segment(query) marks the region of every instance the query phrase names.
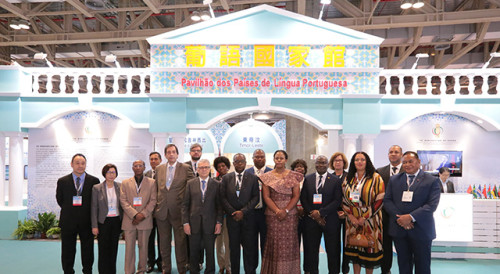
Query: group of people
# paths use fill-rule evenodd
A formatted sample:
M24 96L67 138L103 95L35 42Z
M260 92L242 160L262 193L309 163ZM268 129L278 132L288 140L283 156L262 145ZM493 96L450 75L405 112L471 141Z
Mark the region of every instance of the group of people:
M125 240L125 274L152 272L156 264L162 273L172 273L171 252L173 232L177 272L199 273L205 263L205 273L215 273L215 252L217 257L220 273L239 273L242 250L244 273L255 273L261 257L261 273L319 273L319 249L323 236L329 273L348 273L350 263L355 273L360 273L363 267L368 274L380 266L382 273L389 273L392 266L392 243L396 248L400 273L430 273L431 242L435 237L433 213L437 207L443 186L440 180L421 170L418 155L410 150L404 153L398 145L390 147L388 155L390 164L376 170L366 152L356 152L349 163L344 153L338 152L329 157L319 155L315 160L315 172L308 174L307 163L300 158L292 162L291 169L287 169L288 153L279 149L273 154L274 168L266 167L265 151L258 149L253 153L253 167L248 168L245 155L237 152L232 159L233 172L229 172L232 164L227 157L219 156L212 162L217 176L211 176L212 164L202 157L202 146L194 143L190 149L191 160L185 163L178 162L179 149L173 144L168 144L163 151L168 162L161 164L161 156L157 151L150 154L151 170L145 173L145 162L137 159L132 166L134 176L119 183L115 181L118 175L117 167L112 164L105 165L102 170L103 182L85 172L86 160L83 154L74 154L71 164L74 172L58 180L56 197L61 209L62 266L65 273L73 273L76 248L76 236L80 236L83 273L91 273L93 261L93 238L97 236L99 249L98 262L99 273L115 273L118 242L122 229ZM135 245L137 240L140 259L135 267ZM300 264L300 244L302 240L304 251L303 265ZM157 234L159 257L155 256L155 238Z

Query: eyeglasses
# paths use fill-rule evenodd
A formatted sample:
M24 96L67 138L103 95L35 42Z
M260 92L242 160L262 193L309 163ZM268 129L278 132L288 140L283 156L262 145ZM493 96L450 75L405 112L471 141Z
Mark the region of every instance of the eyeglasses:
M341 159L336 159L338 160L334 160L334 162L345 162Z
M208 166L199 166L196 168L201 169L209 169L212 167Z
M116 171L108 171L105 173L110 174L116 174Z
M247 162L244 160L236 160L232 162L236 163L234 164L245 163Z
M189 150L192 152L199 153L203 151L199 149L198 149Z

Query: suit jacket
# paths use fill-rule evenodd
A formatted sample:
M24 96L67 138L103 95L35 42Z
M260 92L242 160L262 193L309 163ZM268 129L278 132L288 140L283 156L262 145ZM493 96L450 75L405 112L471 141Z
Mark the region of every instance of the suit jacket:
M132 177L123 181L120 190L120 202L124 212L122 223L122 230L132 230L136 229L141 230L145 230L152 229L153 225L152 220L152 214L155 208L157 199L157 191L154 179L144 176L140 188L139 193L137 193L136 182L134 177ZM133 217L139 213L142 213L146 219L141 222L137 225L132 225ZM142 206L134 206L133 203L134 197L142 197Z
M99 223L103 224L107 216L108 212L108 205L107 188L105 180L104 182L93 186L92 194L91 213L91 218L92 228L97 228ZM123 211L120 202L120 188L121 184L117 182L114 182L114 189L116 194L120 218L124 217L123 216Z
M391 176L390 177L391 168L391 164L384 166L377 169L376 170L376 171L382 178L385 184L387 185ZM404 172L402 166L401 167L398 173L402 173Z
M182 223L184 224L189 223L191 228L191 233L198 234L202 232L205 234L214 234L216 223L222 223L223 216L220 204L219 183L215 180L209 177L208 179L204 202L202 199L202 194L200 186L200 180L198 177L188 180L182 206Z
M436 237L435 226L433 214L438 205L440 197L439 179L421 170L420 170L413 184L410 188L413 193L412 202L402 202L402 198L403 192L408 190L406 173L397 174L391 177L386 187L384 202L384 206L390 218L389 228L389 232L392 237L410 237L415 239L432 240ZM396 223L397 215L410 214L415 219L414 228L407 231Z
M248 173L255 175L255 172L254 167L251 167L245 170L245 173L249 172ZM265 173L272 171L273 169L266 166L264 172Z
M146 171L144 175L145 176L149 178L156 179L154 178L153 177L153 170L151 169L147 171Z
M240 210L245 214L253 212L253 210L259 201L259 190L258 177L255 175L245 171L243 175L240 189L240 193L239 198L236 194L236 173L232 172L227 174L222 177L221 188L221 198L223 207L226 213L230 215L234 212Z
M155 217L160 220L164 220L167 218L171 218L181 220L181 209L185 192L187 181L195 177L194 176L191 166L183 163L177 162L175 169L175 174L171 184L170 189L166 188L168 162L156 167L156 177L155 179L158 191L158 195L157 206L155 212Z
M73 196L77 195L72 173L69 174L58 179L56 191L56 199L59 206L61 207L59 225L63 229L76 229L78 225L81 225L91 227L91 199L93 186L100 183L96 177L86 173L81 195L82 197L82 206L73 206Z
M316 173L305 176L300 198L306 216L310 214L311 211L315 210L319 210L321 216L325 218L327 226L331 224L333 225L338 224L338 216L337 211L342 201L342 183L338 177L328 173L325 173L326 176L322 191L322 204L313 204L313 195L316 194Z
M446 181L447 193L455 193L454 186L452 182L450 181ZM441 180L439 180L439 184L441 192L442 193L444 193L444 189L442 185Z

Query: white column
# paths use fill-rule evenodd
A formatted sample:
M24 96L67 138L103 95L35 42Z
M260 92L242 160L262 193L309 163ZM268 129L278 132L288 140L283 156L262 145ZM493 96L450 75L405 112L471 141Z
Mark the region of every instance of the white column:
M373 164L374 158L374 141L378 134L362 134L361 137L361 143L362 151L366 152L370 158Z
M5 204L5 153L5 138L4 134L0 132L0 207L3 207Z
M349 162L351 158L357 150L357 146L356 144L359 134L342 134L341 137L343 138L344 142L344 152Z
M325 152L326 155L329 159L334 153L339 151L339 131L337 130L328 130L328 143Z
M185 157L184 149L185 141L185 137L189 134L185 133L170 133L169 135L172 139L172 143L176 145L179 151L179 154L178 161L181 162L187 161L188 158Z
M163 159L164 151L165 147L167 143L168 134L164 133L153 133L154 142L154 146L153 147L154 151L159 152L162 156Z
M23 206L23 190L24 176L23 153L23 133L14 133L9 135L9 194L8 207L19 207Z

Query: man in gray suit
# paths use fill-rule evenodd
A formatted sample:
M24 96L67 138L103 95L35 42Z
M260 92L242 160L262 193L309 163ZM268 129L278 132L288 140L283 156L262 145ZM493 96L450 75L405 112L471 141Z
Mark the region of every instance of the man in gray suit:
M125 274L145 273L147 265L147 245L152 225L152 214L156 205L157 193L155 182L154 180L143 175L145 168L145 164L143 160L138 160L133 163L134 176L123 181L120 190L120 203L123 209L124 214L122 224L122 229L124 233L126 245L125 256ZM136 251L134 246L137 238L139 249L139 261L136 273L135 265Z
M189 235L190 255L190 273L199 273L198 265L200 258L201 250L204 250L206 254L206 268L204 273L215 273L215 268L214 247L216 235L221 233L222 216L223 216L219 200L220 199L218 182L208 176L210 172L210 162L205 159L198 161L197 170L199 176L188 181L184 197L182 209L182 217L184 232Z
M173 144L168 144L165 148L164 152L167 159L167 163L160 165L156 168L156 181L158 192L157 206L155 211L155 215L160 235L160 245L162 260L163 273L171 273L172 269L171 258L171 250L172 232L173 230L175 245L175 253L178 273L186 273L186 264L188 263L187 252L186 236L183 230L183 226L181 218L181 207L184 197L187 181L195 177L190 166L177 161L179 153L177 147Z
M377 169L376 172L380 174L384 182L386 189L389 182L390 177L399 173L403 173L402 166L402 149L399 145L394 145L389 148L388 157L390 164ZM384 206L382 209L382 218L384 230L383 231L383 259L381 269L381 274L391 273L390 268L391 270L393 258L392 238L389 234L389 229L387 229L389 225L389 216L386 211Z

